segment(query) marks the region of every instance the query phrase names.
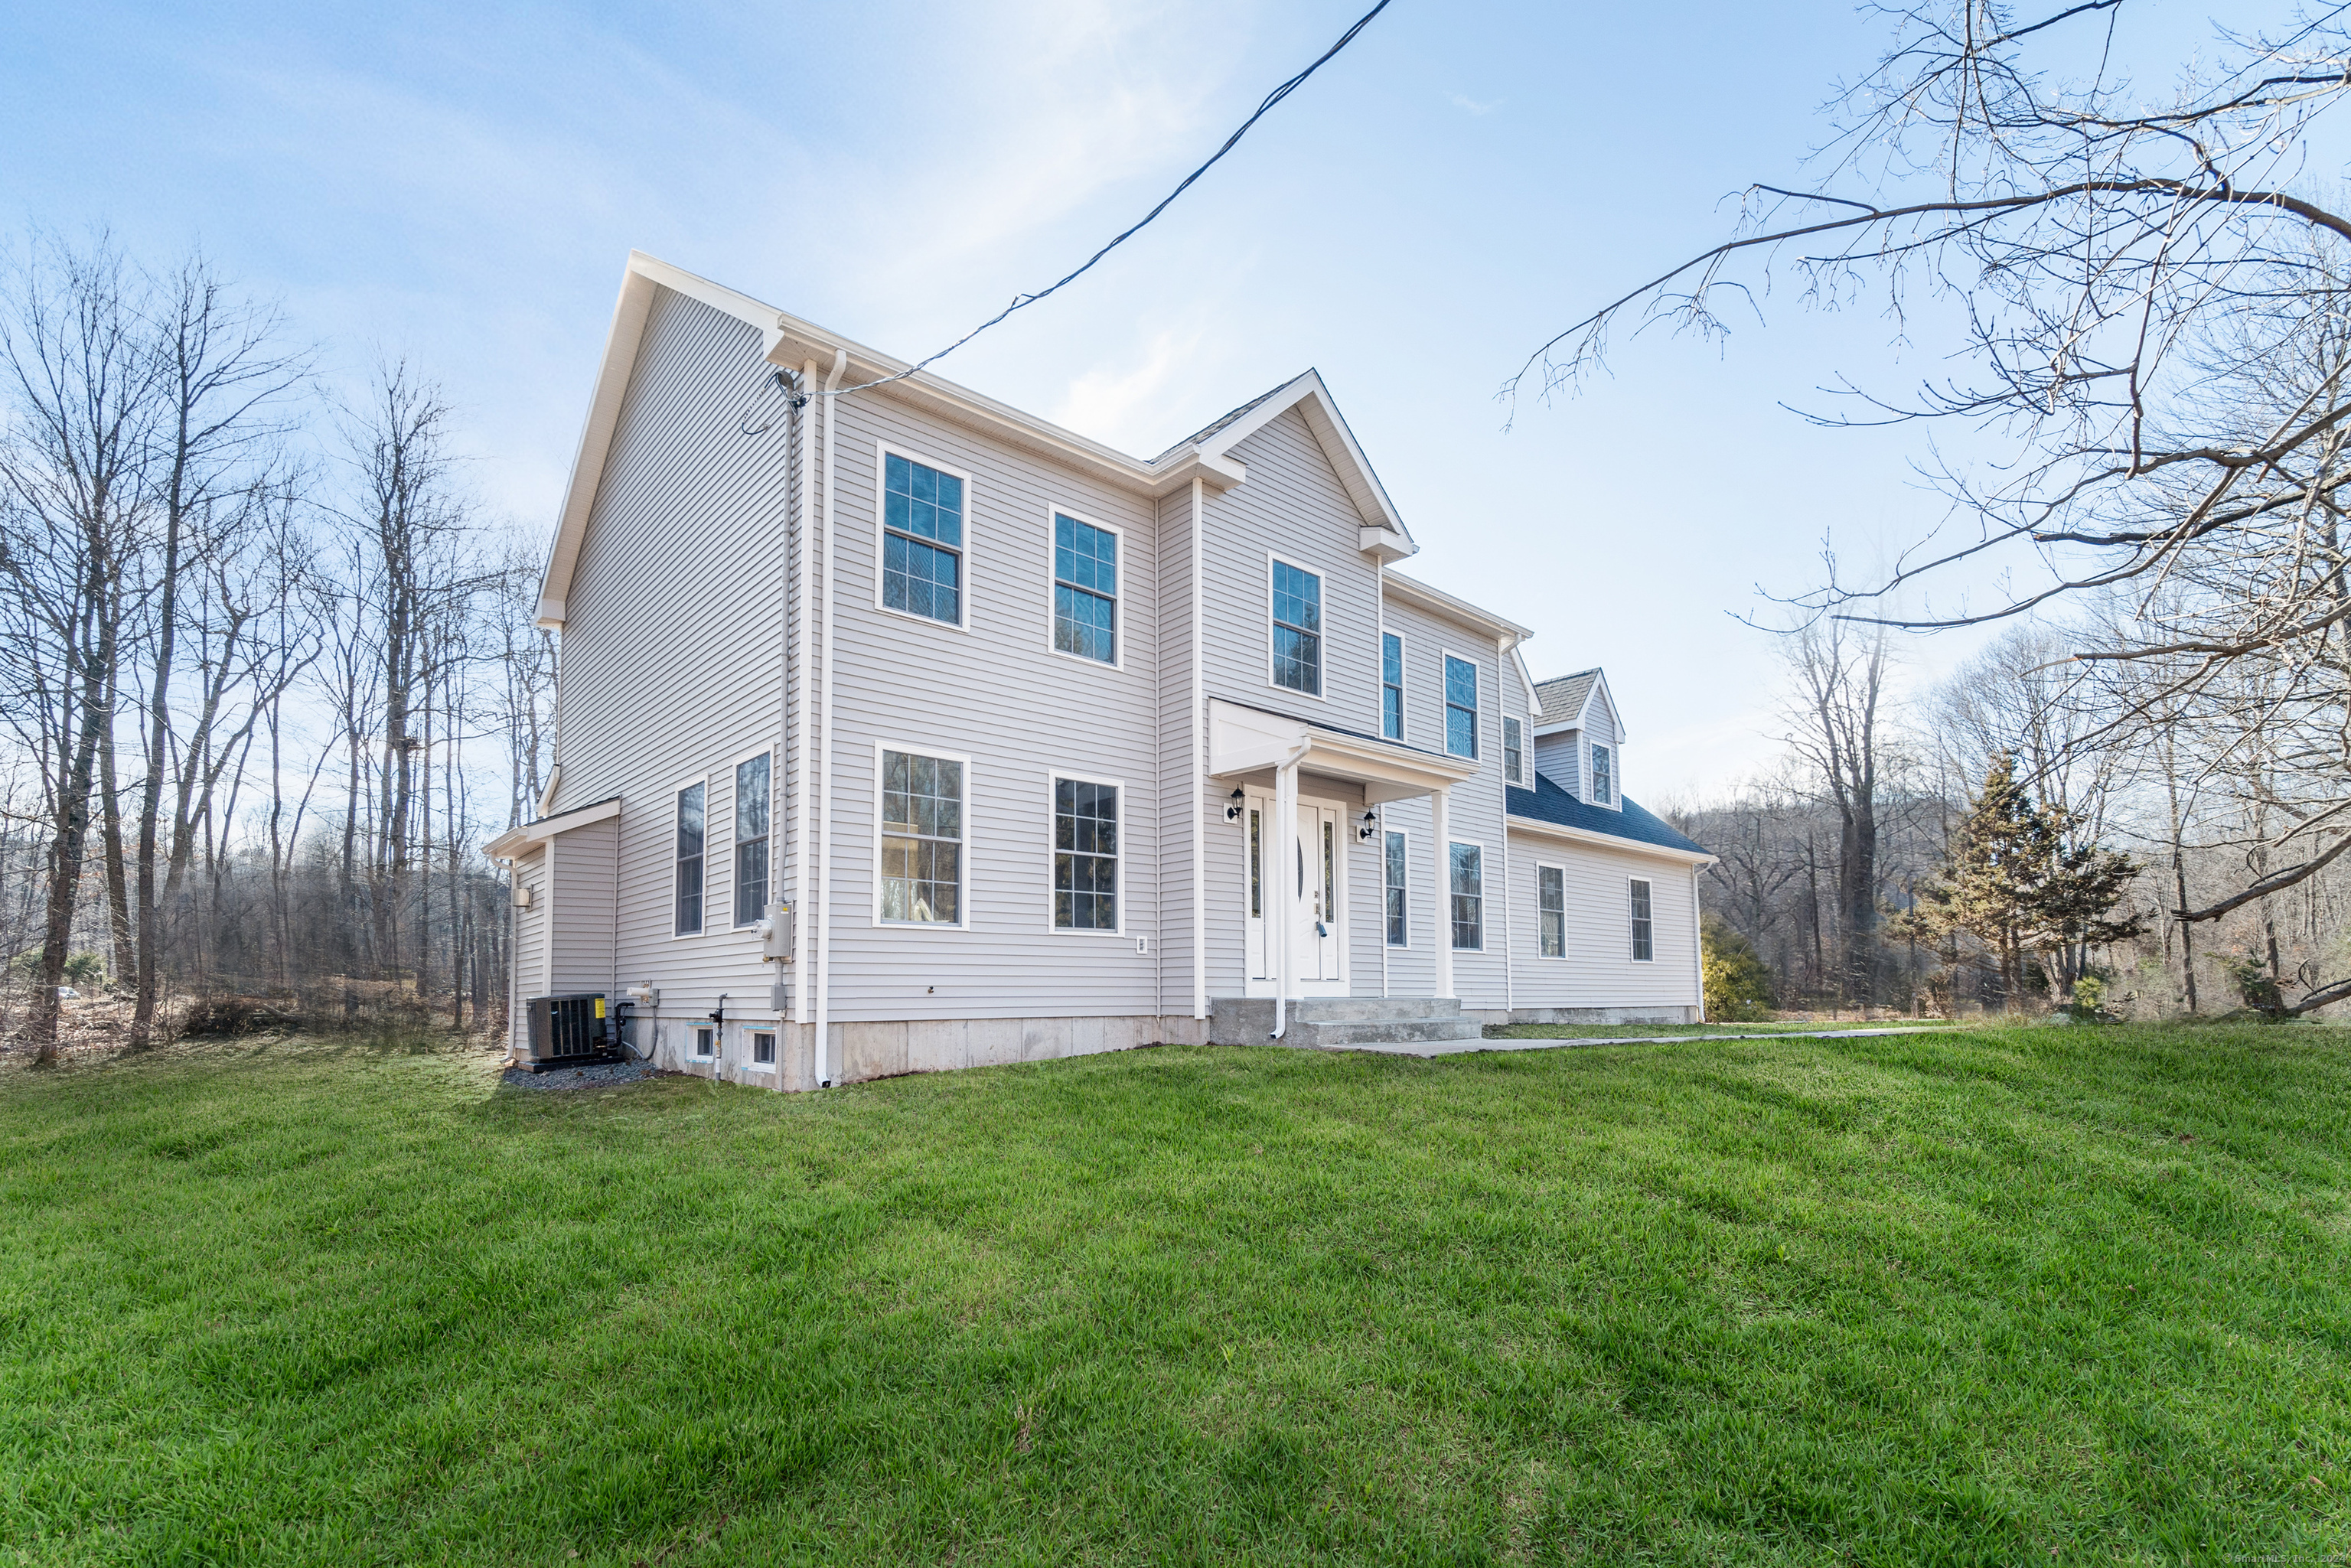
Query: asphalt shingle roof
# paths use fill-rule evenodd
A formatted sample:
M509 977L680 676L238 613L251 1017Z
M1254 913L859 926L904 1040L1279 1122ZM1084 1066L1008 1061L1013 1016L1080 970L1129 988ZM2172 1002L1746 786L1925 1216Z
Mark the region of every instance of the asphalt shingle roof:
M1510 815L1577 829L1637 842L1694 853L1708 853L1704 849L1629 799L1619 796L1621 810L1611 810L1583 802L1539 772L1534 789L1506 787L1507 810Z
M1292 383L1300 378L1292 377L1235 408L1186 438L1176 443L1151 461L1155 464L1186 446L1201 442L1237 421Z
M1538 683L1535 689L1542 717L1548 721L1571 720L1580 714L1594 683L1602 673L1597 666L1562 677Z

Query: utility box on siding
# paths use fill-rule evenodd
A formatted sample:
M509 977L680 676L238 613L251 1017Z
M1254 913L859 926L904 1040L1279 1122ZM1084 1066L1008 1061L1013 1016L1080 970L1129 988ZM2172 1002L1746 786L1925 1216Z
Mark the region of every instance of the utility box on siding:
M587 1059L604 1059L611 1053L611 1034L606 997L599 992L535 997L528 1000L528 1054L533 1071Z

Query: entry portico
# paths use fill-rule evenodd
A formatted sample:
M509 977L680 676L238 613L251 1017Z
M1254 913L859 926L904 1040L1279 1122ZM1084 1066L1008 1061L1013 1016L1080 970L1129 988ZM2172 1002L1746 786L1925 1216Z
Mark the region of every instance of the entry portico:
M1344 844L1349 836L1376 831L1372 808L1426 797L1433 821L1429 847L1433 887L1446 887L1447 801L1450 789L1477 776L1476 762L1218 698L1207 701L1208 776L1234 787L1228 815L1247 813L1246 907L1251 926L1245 996L1274 999L1274 1034L1284 1033L1289 1001L1305 997L1349 995L1343 934L1355 918L1380 918L1376 904L1347 896ZM1353 786L1367 810L1362 824L1343 820L1327 802L1301 803L1301 775ZM1450 945L1436 944L1435 998L1454 996ZM1299 839L1310 812L1318 825L1319 842L1310 851ZM1324 942L1335 943L1337 968L1319 961ZM1309 877L1310 860L1320 871Z

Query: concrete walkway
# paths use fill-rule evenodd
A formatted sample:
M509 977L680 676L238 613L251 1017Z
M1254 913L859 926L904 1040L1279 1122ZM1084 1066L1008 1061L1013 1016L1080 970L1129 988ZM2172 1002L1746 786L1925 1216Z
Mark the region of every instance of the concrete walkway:
M1391 1043L1360 1043L1320 1049L1428 1058L1484 1051L1509 1051L1688 1041L1718 1041L1863 1038L1945 1031L1954 1027L1946 1023L1888 1028L1675 1035L1643 1035L1601 1038L1530 1038Z

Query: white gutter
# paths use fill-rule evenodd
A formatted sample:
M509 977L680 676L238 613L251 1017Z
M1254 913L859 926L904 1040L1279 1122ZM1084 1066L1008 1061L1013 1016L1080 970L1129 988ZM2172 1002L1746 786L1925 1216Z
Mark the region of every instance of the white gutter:
M1206 771L1207 764L1207 712L1204 691L1204 631L1203 573L1204 482L1196 476L1191 482L1191 564L1190 700L1192 711L1193 746L1191 789L1193 1019L1205 1021L1208 1015L1205 932L1206 912Z
M792 771L793 828L796 835L792 992L793 1019L800 1025L809 1022L810 990L809 980L812 841L810 792L811 724L814 713L811 654L813 622L810 593L815 554L814 411L803 404L797 423L799 488L799 564L792 587L796 624L793 658L799 682L799 728L789 753ZM803 367L802 395L815 384L817 365L810 360ZM789 734L790 687L788 676L784 700Z
M814 919L820 929L815 951L819 967L814 1005L813 1061L819 1087L831 1086L833 1075L830 1060L829 1030L831 934L829 923L830 866L830 820L838 771L833 768L833 697L835 538L836 502L835 455L839 406L834 392L850 362L847 349L838 349L825 386L822 493L822 590L820 765L825 773L819 794L818 855Z

